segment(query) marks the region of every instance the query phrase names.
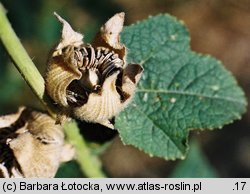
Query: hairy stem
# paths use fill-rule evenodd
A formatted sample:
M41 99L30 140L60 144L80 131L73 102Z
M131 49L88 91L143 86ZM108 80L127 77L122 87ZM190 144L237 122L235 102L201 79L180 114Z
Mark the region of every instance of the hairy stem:
M30 87L34 93L42 103L46 109L47 109L51 116L55 118L55 116L58 111L49 100L45 92L45 83L43 78L30 58L15 33L11 26L11 25L6 16L6 12L4 8L0 2L0 39L13 61L16 67L24 79ZM75 146L77 155L76 159L84 173L88 177L105 177L100 167L100 165L96 165L97 158L93 158L84 140L81 136L78 128L76 124L68 123L64 125L65 132L69 142L71 142Z
M34 93L51 114L54 118L56 111L55 109L48 99L44 91L45 91L45 86L43 77L42 77L32 61L23 47L20 41L16 35L9 22L6 16L6 12L4 8L0 2L0 37L2 42L4 46L8 52L14 63L14 64Z

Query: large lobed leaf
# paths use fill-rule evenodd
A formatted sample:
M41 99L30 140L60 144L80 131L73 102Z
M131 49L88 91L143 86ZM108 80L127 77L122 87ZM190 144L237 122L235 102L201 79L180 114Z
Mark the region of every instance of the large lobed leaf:
M231 122L236 119L240 119L241 115L246 109L246 103L244 94L237 84L231 73L224 68L221 62L209 56L198 54L190 50L189 44L190 40L188 32L184 25L173 17L168 15L159 15L125 28L122 34L122 40L128 49L128 63L140 63L144 68L144 73L138 87L137 93L129 107L116 118L116 128L120 131L120 136L124 143L133 145L151 155L162 157L169 159L184 158L187 151L187 138L190 129L208 129L219 128Z

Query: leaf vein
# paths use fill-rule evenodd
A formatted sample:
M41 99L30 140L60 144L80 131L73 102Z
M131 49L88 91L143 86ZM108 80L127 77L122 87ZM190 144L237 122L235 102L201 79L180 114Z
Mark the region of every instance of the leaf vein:
M153 93L158 93L171 94L184 95L191 96L195 96L199 98L204 98L220 100L226 101L234 103L238 103L244 105L245 107L245 102L239 101L238 102L235 98L233 99L234 98L224 97L214 96L210 96L203 94L194 93L186 91L181 91L165 90L148 89L138 89L137 91L138 93L142 92Z

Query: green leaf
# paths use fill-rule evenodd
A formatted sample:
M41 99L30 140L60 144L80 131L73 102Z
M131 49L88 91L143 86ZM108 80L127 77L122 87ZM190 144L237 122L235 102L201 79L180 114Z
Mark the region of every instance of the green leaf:
M212 166L209 163L202 151L197 141L192 141L190 146L190 150L188 154L186 159L182 161L179 161L174 170L169 177L174 178L213 178L217 177L216 173Z
M142 150L150 155L162 157L169 159L184 158L187 151L187 138L190 129L207 129L220 128L225 124L231 123L233 120L241 118L241 114L246 111L246 103L243 91L238 86L231 73L224 68L221 62L209 56L198 54L190 50L189 42L190 40L188 32L182 22L177 21L174 17L167 15L159 15L125 28L122 34L122 40L128 48L128 63L137 63L143 65L144 69L143 77L139 83L137 93L129 107L116 118L116 128L119 130L121 139L124 143L133 145Z
M80 178L84 176L83 175L79 169L80 169L80 168L77 162L73 160L71 161L66 163L62 163L60 166L60 167L57 172L55 177L58 178L78 178L76 177Z

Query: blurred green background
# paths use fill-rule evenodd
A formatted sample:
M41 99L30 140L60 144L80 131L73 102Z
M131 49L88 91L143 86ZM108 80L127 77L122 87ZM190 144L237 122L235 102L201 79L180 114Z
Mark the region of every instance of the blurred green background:
M192 50L213 55L224 62L225 66L232 72L246 93L248 100L250 96L250 2L246 0L226 0L135 0L131 1L123 0L42 0L24 0L20 1L10 0L1 0L7 11L9 20L24 46L40 72L44 75L46 66L47 57L50 50L58 41L60 34L60 25L53 15L54 10L71 23L74 29L84 34L86 42L90 41L100 26L110 17L116 13L122 11L126 12L126 19L125 26L146 18L150 15L155 15L159 13L169 13L184 21L190 30ZM157 158L151 158L140 151L130 146L123 146L117 136L100 153L105 172L111 177L232 177L250 177L250 115L248 111L241 120L227 126L220 130L201 132L192 132L190 153L185 161L167 161ZM24 105L41 108L41 106L9 59L8 55L0 43L0 114L6 114L17 110L17 106ZM67 163L63 164L56 177L83 177L75 161ZM97 143L90 145L95 149ZM103 138L99 136L96 141ZM90 137L85 137L90 141Z

